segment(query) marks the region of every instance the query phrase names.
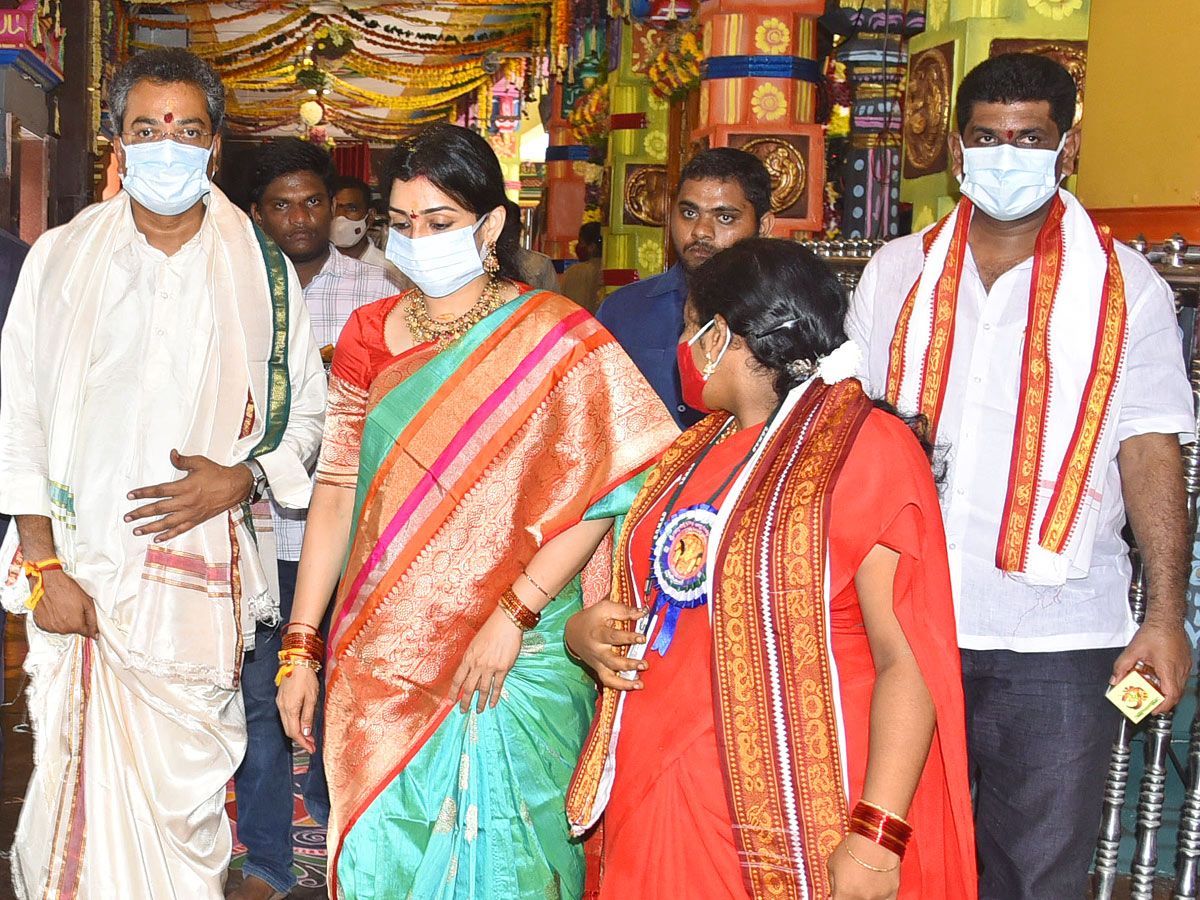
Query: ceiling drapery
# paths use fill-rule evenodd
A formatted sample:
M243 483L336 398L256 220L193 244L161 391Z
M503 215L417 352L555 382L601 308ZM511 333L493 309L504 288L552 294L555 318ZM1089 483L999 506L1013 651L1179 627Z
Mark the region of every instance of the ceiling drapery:
M431 121L456 118L468 101L490 110L492 84L500 78L522 86L530 97L546 73L566 67L571 29L569 0L408 0L402 3L373 0L231 0L215 3L192 0L159 0L153 3L123 2L125 54L154 46L185 46L212 63L228 87L228 119L231 130L249 134L307 134L318 139L347 137L372 141L392 141Z

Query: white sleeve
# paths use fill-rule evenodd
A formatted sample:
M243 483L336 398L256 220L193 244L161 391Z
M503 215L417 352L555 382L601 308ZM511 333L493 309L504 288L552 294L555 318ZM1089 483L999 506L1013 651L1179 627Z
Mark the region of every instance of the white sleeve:
M48 461L44 426L37 401L34 356L36 312L44 264L53 243L53 237L35 243L22 267L0 339L0 511L12 515L31 515L50 516Z
M876 267L868 263L864 269L850 301L848 312L845 321L845 329L848 338L856 343L862 351L863 361L859 377L867 394L872 397L881 396L885 385L876 385L872 376L871 351L875 273Z
M1162 278L1153 272L1134 292L1127 292L1128 338L1124 384L1117 424L1117 441L1137 435L1149 433L1178 434L1184 444L1194 440L1196 423L1192 391L1186 374L1173 294L1170 288ZM1133 277L1132 266L1122 266L1123 270Z
M290 508L306 508L311 497L312 485L310 470L315 464L323 430L327 388L326 376L300 284L289 262L289 312L288 365L291 394L288 421L278 448L256 458L264 470L273 497L280 505Z

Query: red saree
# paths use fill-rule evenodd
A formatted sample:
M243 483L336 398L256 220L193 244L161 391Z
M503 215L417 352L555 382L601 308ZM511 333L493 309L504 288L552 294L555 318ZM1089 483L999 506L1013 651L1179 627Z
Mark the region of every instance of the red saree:
M627 696L620 712L608 691L568 798L568 812L577 826L598 815L605 787L596 764L607 757L616 768L604 817L605 849L600 898L823 898L830 896L824 863L844 833L848 806L859 798L865 776L874 671L853 580L861 561L877 542L901 553L894 591L896 612L934 698L939 725L909 816L916 832L901 868L901 899L966 900L975 896L974 859L959 667L941 520L928 462L901 420L871 408L855 381L828 388L819 384L794 409L719 508L732 504L726 531L717 537L713 626L706 606L682 611L667 655L648 653L644 690ZM805 710L782 714L800 723L788 734L796 757L793 808L800 812L799 841L788 838L787 807L773 796L774 763L762 739L764 696L780 690L758 677L765 653L736 607L759 607L754 560L765 545L788 550L772 564L781 574L767 595L779 606L804 600L801 582L821 584L821 571L807 571L821 525L808 516L823 505L829 588L826 609L777 611L776 624L791 623L775 649L784 661L791 653ZM623 533L615 598L638 601L649 570L650 542L678 474L684 474L726 419L715 415L696 426L673 445L636 502ZM676 509L706 501L750 451L753 432L725 439L703 458L672 505ZM822 505L792 490L814 486L828 498ZM756 548L750 535L779 534ZM800 454L801 445L818 445L817 453ZM814 420L802 439L804 417Z

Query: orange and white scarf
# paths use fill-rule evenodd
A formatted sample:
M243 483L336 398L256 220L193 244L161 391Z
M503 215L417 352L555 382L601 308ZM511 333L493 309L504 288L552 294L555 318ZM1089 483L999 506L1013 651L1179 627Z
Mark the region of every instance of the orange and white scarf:
M1036 240L1021 370L1020 390L1006 499L996 556L997 567L1030 584L1057 585L1088 572L1102 498L1105 464L1115 453L1116 430L1111 414L1117 407L1127 345L1126 310L1123 278L1109 229L1095 224L1078 200L1061 189ZM955 209L925 235L925 265L902 307L890 351L886 398L901 410L926 416L935 436L946 392L953 348L958 292L967 246L973 204L964 197Z

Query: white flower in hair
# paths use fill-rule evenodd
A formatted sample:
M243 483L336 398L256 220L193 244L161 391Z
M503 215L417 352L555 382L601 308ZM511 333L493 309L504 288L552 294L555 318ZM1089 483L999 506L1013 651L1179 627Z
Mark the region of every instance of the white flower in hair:
M847 378L854 377L858 374L863 360L861 348L854 341L848 340L819 360L816 373L826 384L835 384Z

